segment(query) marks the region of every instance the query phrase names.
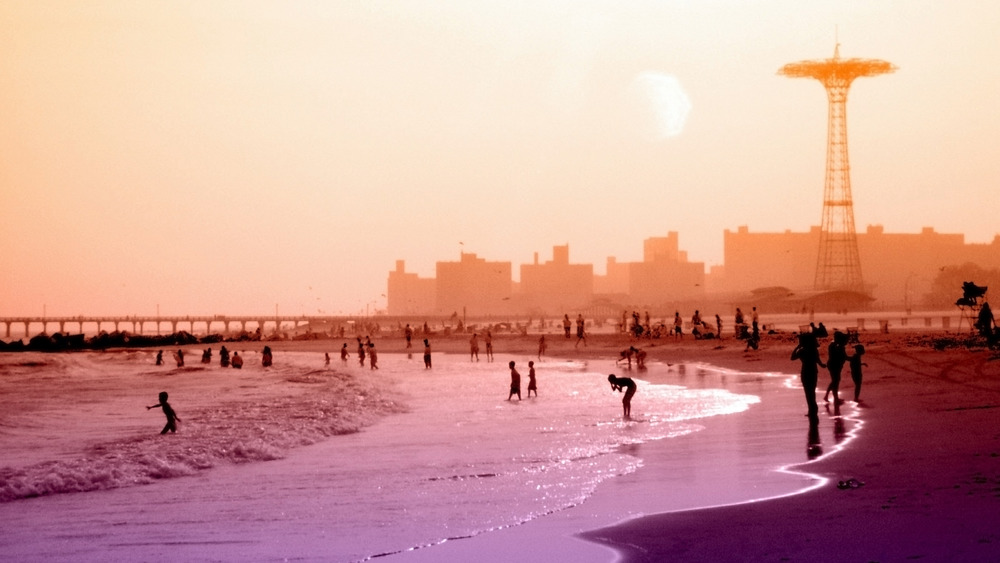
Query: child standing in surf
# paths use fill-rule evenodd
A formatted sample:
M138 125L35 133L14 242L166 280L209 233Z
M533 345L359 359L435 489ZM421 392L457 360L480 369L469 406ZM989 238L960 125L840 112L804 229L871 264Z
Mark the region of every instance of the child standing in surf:
M158 393L159 403L152 406L146 406L147 410L158 407L162 409L167 419L166 424L160 434L165 434L169 431L175 433L177 429L177 423L181 421L167 401L168 397L168 393L166 391Z
M611 385L613 391L624 391L623 404L623 414L625 419L630 419L630 402L632 397L636 391L636 384L631 378L625 377L617 377L613 374L609 374L608 379Z

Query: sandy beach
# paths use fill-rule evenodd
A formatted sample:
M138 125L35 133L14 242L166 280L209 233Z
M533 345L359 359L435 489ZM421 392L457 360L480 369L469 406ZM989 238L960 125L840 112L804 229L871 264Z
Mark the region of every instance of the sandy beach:
M798 363L789 360L795 337L789 332L765 336L758 351L746 351L742 340L645 340L634 343L647 351L649 363L662 367L641 373L616 367L613 361L630 340L620 335L596 334L584 345L550 334L547 355L591 362L593 366L658 382L759 394L763 401L743 414L704 419L705 429L690 435L637 445L630 453L645 460L637 471L603 482L584 503L518 525L389 556L385 560L411 562L480 560L577 561L752 560L800 561L995 560L1000 552L1000 455L1000 365L996 351L950 345L956 334L912 332L886 334L870 332L860 334L868 352L862 404L823 409L814 436L807 422L801 389L795 387ZM529 358L537 355L537 336L495 335L496 358ZM280 362L281 352L335 353L341 340L269 342ZM228 545L203 554L223 561L245 556L269 559L284 552ZM432 337L435 353L468 354L468 340L464 335ZM404 350L402 338L378 338L379 350L389 358ZM32 544L20 536L29 530L11 526L7 545L29 551ZM711 375L692 367L705 364L732 371ZM854 394L847 376L840 390L845 399ZM252 353L262 343L240 343L234 346ZM859 486L840 489L837 484L850 479ZM820 396L830 378L821 372ZM315 560L322 560L322 551L308 553Z
M833 419L822 407L819 429L826 449L817 460L806 460L808 426L800 388L794 391L791 412L773 413L798 435L791 454L774 453L774 457L802 461L791 467L827 479L804 493L787 495L788 483L761 490L761 498L776 492L779 498L727 505L727 498L704 497L700 508L651 515L579 534L581 538L613 548L621 561L707 560L842 561L956 560L985 561L1000 558L1000 356L995 351L951 344L967 333L903 331L888 334L864 331L860 336L867 349L865 379L859 416L864 425L857 438L841 449L830 449ZM764 337L759 351L745 351L744 342L731 339L696 341L692 339L640 341L650 360L674 364L702 362L742 372L797 373L798 363L789 360L795 337L789 332ZM515 529L494 533L407 555L409 560L458 560L487 550L535 560L573 548L574 542L551 537L551 522L535 521ZM634 502L627 497L630 481L659 482L672 487L676 461L667 455L663 461L650 463L631 477L615 480L599 489L588 503L592 509ZM548 354L577 358L613 359L628 340L620 336L598 335L590 337L585 347L555 335L548 338ZM530 354L537 349L537 336L498 338L498 354ZM467 341L459 337L434 339L436 350L465 353ZM840 392L846 400L853 395L853 385L845 373ZM703 471L713 463L702 459L687 461ZM830 378L822 369L819 382L820 397ZM854 479L862 486L840 489L838 483ZM712 437L698 433L691 441L708 442ZM679 447L672 440L649 447ZM759 468L758 484L772 468ZM323 345L292 343L295 348ZM854 408L849 400L843 411Z

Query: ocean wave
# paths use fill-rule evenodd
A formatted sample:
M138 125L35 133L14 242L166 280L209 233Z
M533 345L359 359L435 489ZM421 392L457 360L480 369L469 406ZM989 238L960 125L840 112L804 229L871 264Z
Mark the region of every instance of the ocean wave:
M348 374L327 375L321 379L315 372L286 378L290 381L302 379L310 384L307 392L296 386L290 386L287 395L262 400L231 402L184 413L177 434L131 437L96 444L89 447L85 456L71 460L49 461L21 468L0 467L0 502L55 494L94 491L146 484L165 479L188 476L224 463L233 464L268 461L282 458L289 449L310 445L334 436L357 432L386 414L405 412L405 407L385 394L359 382Z

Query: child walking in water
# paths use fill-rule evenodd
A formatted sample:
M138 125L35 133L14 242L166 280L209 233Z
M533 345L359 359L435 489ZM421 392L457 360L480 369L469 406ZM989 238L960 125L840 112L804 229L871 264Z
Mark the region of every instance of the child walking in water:
M521 401L520 386L520 374L515 368L515 362L510 360L509 365L511 376L510 392L508 397L508 401L516 394Z
M528 365L529 367L529 374L528 372L529 382L527 392L528 397L530 397L533 390L537 398L537 390L535 370L534 365L534 361L529 361Z
M165 434L169 431L175 433L177 429L176 421L177 422L181 421L167 401L168 397L168 393L166 391L158 393L159 403L152 406L146 406L147 410L158 407L162 409L167 419L166 424L160 434Z

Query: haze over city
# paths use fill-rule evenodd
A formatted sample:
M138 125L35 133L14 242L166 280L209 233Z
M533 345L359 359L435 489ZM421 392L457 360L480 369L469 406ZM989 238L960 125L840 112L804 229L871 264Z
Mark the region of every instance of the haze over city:
M776 75L786 62L830 57L838 40L841 56L886 59L900 68L895 74L856 81L847 106L856 225L882 224L887 231L965 233L967 242L989 242L997 233L999 164L995 148L1000 116L994 97L1000 86L995 22L1000 20L1000 6L982 2L713 2L376 3L272 2L4 2L0 7L0 217L0 316L31 314L249 314L279 310L284 314L353 314L385 307L386 275L401 258L410 271L432 277L436 261L457 259L461 251L521 265L555 245L569 244L573 263L592 263L599 274L607 257L640 260L643 240L675 231L690 260L721 265L723 231L745 225L754 231L805 231L820 222L827 122L827 97L819 83Z

